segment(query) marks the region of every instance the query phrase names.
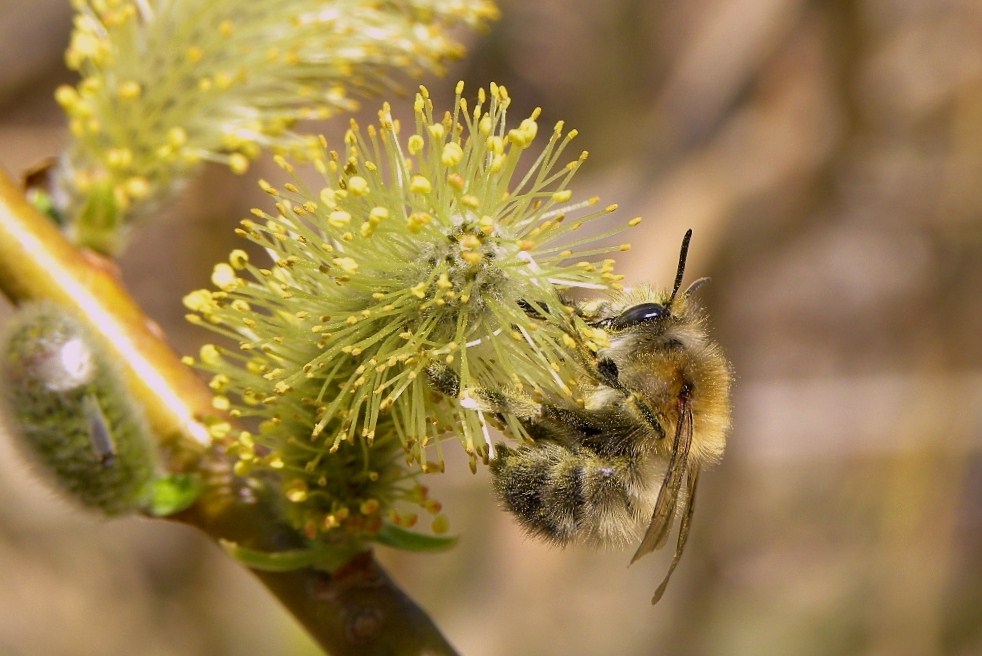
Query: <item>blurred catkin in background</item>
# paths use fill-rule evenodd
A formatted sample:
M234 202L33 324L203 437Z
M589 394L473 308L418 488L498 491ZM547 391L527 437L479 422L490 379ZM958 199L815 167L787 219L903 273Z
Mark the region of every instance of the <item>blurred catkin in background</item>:
M485 475L449 463L445 477L431 477L462 545L451 553L424 557L381 554L463 653L792 654L972 654L982 651L982 471L978 458L982 431L982 191L982 10L976 2L742 0L683 2L501 2L502 19L484 36L465 36L471 53L444 78L424 80L442 107L450 102L457 78L474 90L494 80L507 84L519 117L542 105L544 126L563 118L591 157L577 176L577 188L620 205L619 218L646 217L618 268L631 280L670 285L680 236L688 226L695 230L687 272L714 280L699 292L736 370L735 426L725 462L706 475L687 553L667 596L654 611L647 603L660 563L641 561L626 570L627 553L556 550L524 538L509 516L495 509ZM42 491L0 439L0 564L0 652L62 654L184 654L305 653L306 638L252 580L191 530L130 520L97 523ZM128 283L181 351L193 353L207 337L183 325L182 295L208 282L212 265L234 247L233 226L264 200L254 179L280 180L280 172L261 159L242 179L214 166L187 188L158 223L136 230L121 264ZM52 94L60 84L75 82L62 63L70 25L67 2L10 0L0 8L0 164L17 173L65 145L67 129ZM318 126L337 145L348 122L337 119ZM378 103L368 102L362 123L371 122Z

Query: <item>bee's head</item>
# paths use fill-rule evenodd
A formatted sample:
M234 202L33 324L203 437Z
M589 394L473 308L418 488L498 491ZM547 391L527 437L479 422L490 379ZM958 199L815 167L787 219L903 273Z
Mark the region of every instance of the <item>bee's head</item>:
M629 306L616 315L608 316L596 321L593 325L615 333L649 324L649 322L662 322L673 316L673 308L676 315L680 314L678 306L692 292L710 279L705 277L696 280L679 296L679 292L683 278L688 249L693 230L689 229L684 236L680 251L680 256L675 279L671 294L664 300L658 299ZM663 291L661 298L665 298ZM680 302L676 303L677 297Z
M634 396L656 406L678 399L683 387L692 384L684 370L689 366L693 352L705 353L708 341L704 325L704 315L698 304L690 300L689 295L709 278L701 278L681 292L691 230L683 238L674 284L671 289L654 289L644 285L628 290L611 300L605 300L585 313L592 311L592 326L606 333L607 343L596 350L596 370L600 381L606 386ZM657 421L649 421L659 431L663 430Z

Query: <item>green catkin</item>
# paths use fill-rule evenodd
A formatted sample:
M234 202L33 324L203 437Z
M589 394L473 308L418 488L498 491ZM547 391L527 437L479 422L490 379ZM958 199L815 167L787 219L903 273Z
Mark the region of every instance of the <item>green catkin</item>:
M128 223L149 216L206 162L224 165L241 175L262 152L289 153L302 160L319 147L317 137L293 129L300 121L324 119L357 108L357 99L393 86L400 72L416 77L426 72L438 72L464 51L456 36L463 28L479 28L497 17L499 11L491 0L377 2L372 0L114 0L73 0L74 28L65 60L82 78L76 86L62 85L54 95L67 116L72 142L54 172L59 193L48 197L72 241L103 252L115 252L123 246Z
M142 416L127 395L124 383L88 329L65 309L53 303L43 302L22 308L11 320L1 341L0 382L8 429L68 496L108 515L116 515L143 509L150 504L156 472L155 457Z

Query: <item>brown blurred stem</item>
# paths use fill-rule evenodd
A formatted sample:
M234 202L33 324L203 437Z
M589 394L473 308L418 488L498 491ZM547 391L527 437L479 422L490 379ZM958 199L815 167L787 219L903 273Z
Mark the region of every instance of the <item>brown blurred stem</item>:
M175 470L201 472L206 489L194 507L172 518L196 526L210 535L257 549L276 550L300 544L302 540L279 523L269 504L241 498L220 444L207 444L207 432L199 420L212 413L209 389L188 367L184 366L119 282L111 267L89 257L66 240L53 222L36 211L10 177L0 168L0 290L14 303L45 298L74 309L103 340L123 369L134 397L144 408L152 430L168 454L169 465ZM307 568L286 572L255 572L328 653L338 656L427 654L436 656L456 653L425 613L399 589L378 564L370 551L363 551L331 574Z

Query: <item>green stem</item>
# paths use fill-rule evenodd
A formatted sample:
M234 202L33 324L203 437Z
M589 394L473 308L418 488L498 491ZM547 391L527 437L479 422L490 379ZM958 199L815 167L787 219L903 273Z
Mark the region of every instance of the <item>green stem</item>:
M201 419L214 413L209 388L180 360L122 286L109 263L84 253L68 242L54 224L28 203L18 185L0 168L0 291L15 303L45 298L74 309L103 340L110 357L120 363L134 398L142 407L172 471L200 472L205 481L205 489L196 505L170 518L198 527L214 539L230 540L255 549L291 548L303 543L301 537L283 527L269 503L244 501L221 445L211 441ZM426 614L394 584L368 551L361 552L331 574L307 568L284 572L254 572L307 629L314 639L329 653L336 656L365 655L455 654L452 648Z

